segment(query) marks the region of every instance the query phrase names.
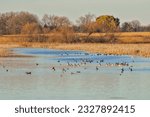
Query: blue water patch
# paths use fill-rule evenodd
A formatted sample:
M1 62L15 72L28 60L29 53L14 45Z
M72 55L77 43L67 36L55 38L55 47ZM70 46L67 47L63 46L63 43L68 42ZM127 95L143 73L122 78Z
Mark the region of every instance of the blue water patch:
M116 55L94 54L82 51L58 50L53 49L31 48L16 48L12 50L17 54L30 56L36 56L34 57L12 57L0 58L0 99L93 99L115 99L113 98L122 99L150 99L150 59L142 57L135 57L124 55ZM26 74L27 72L31 72L31 74Z
M52 57L54 58L49 58L50 60L67 61L72 61L70 62L76 61L74 62L78 61L78 62L83 60L92 61L93 63L99 61L103 60L104 63L107 63L126 62L130 63L133 62L133 58L130 56L112 55L95 54L88 53L83 51L64 50L47 49L37 48L14 48L16 49L12 49L18 54L26 55L37 56L41 56ZM146 60L144 59L138 59L137 57L136 62L142 62Z
M21 54L36 55L69 55L67 54L72 55L82 54L85 52L80 51L76 51L62 50L47 49L37 48L14 48L16 49L12 49L17 53Z

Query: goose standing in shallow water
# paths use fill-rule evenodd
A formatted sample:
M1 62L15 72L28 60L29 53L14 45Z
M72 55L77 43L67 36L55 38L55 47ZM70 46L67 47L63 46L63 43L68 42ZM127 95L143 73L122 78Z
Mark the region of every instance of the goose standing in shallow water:
M37 66L40 64L36 63L36 67Z
M124 72L124 68L122 68L121 71L122 74Z
M56 70L55 67L52 67L52 70L55 71Z
M96 65L96 70L99 70L97 66Z
M31 75L31 72L26 72L27 75Z

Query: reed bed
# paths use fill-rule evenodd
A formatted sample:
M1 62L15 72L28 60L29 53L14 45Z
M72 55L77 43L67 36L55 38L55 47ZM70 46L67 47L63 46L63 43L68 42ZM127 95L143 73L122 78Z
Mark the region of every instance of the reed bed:
M7 49L1 48L0 49L0 57L5 57L9 56L9 51Z
M7 57L16 56L14 55L13 54L11 50L11 48L16 48L21 46L17 44L0 44L0 57Z
M58 43L150 43L150 32L136 32L118 33L94 33L89 36L89 34L87 33L69 33L67 32L63 34L57 32L55 33L44 34L32 35L8 35L0 36L0 43L6 43L17 42L21 43L26 42L37 42Z
M54 45L48 47L51 48L59 49L74 50L83 50L94 53L108 54L123 55L134 55L139 56L150 57L150 44L70 44L64 45L66 44L62 45L63 44L59 45L61 44L57 45Z
M107 34L103 33L95 33L91 35L90 34L89 38L87 33L80 33L73 35L68 34L62 35L58 33L54 33L37 35L10 35L0 36L0 56L6 56L10 55L8 48L22 47L45 48L56 49L75 50L82 50L95 53L109 54L124 55L134 55L139 56L150 57L150 33L148 32L137 32L135 33L111 33Z

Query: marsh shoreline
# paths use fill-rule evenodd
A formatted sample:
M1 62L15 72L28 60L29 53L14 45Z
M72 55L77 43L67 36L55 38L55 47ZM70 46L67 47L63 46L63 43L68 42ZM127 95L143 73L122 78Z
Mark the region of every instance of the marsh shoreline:
M0 57L23 57L25 56L14 54L16 53L12 51L12 48L45 48L50 49L67 50L77 50L86 51L92 53L106 54L119 55L131 55L135 56L150 57L150 44L104 44L90 43L78 44L74 44L56 43L52 44L44 43L24 43L20 44L0 44Z

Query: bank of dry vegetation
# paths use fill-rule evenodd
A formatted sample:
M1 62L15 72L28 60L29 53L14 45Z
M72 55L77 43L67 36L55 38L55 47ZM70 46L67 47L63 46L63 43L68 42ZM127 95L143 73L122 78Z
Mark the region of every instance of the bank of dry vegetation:
M57 49L76 50L83 50L96 53L111 54L128 55L132 55L150 57L150 43L149 45L150 39L150 33L148 32L143 33L139 33L135 32L137 33L112 33L108 34L102 33L96 33L89 36L85 33L79 33L72 36L72 38L68 37L67 39L63 34L58 34L54 33L42 35L10 35L0 36L0 44L2 49L0 49L0 56L8 56L9 52L7 50L8 48L19 47L47 48L53 49ZM113 40L112 42L112 38L114 38ZM105 40L108 39L107 41ZM106 41L101 41L104 40Z
M41 34L23 35L6 35L0 36L0 43L24 43L26 42L33 43L37 42L42 43L122 43L123 44L128 43L126 44L133 43L150 43L150 32L138 32L132 33L134 32L122 33L94 33L90 35L87 33L72 33L68 32L64 33L59 33L55 32L57 33Z

